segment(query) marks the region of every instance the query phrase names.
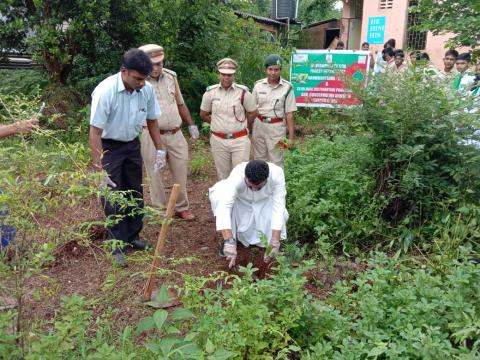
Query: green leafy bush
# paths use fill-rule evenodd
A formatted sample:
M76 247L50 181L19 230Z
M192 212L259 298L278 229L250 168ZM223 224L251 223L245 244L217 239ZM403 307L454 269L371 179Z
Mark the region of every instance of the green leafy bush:
M376 195L381 205L379 216L388 225L397 228L401 245L405 250L415 241L418 245L423 240L431 240L431 228L437 219L467 204L477 205L480 193L480 151L473 146L466 146L462 140L472 137L472 132L479 126L478 117L464 112L465 103L458 98L450 97L438 83L425 77L425 73L421 71L409 71L402 77L379 75L361 94L363 105L358 111L358 117L366 126L372 134L370 149L373 161L366 171L376 175Z
M222 348L232 352L235 359L242 359L246 353L252 359L269 359L273 356L278 359L287 359L288 354L292 354L299 350L295 345L289 333L291 329L295 328L304 311L306 298L303 288L306 281L302 274L306 269L305 265L298 268L290 268L282 259L279 264L276 274L255 282L252 277L255 270L250 264L240 269L242 277L234 275L225 280L229 285L225 287L217 280L218 288L204 288L206 281L202 282L199 287L190 281L186 286L185 294L182 298L184 305L196 315L197 321L192 324L191 330L198 333L198 344L206 344L210 343L216 348Z
M30 70L0 70L0 94L5 95L16 95L37 96L49 83L48 77L43 70L32 69Z
M290 216L288 223L288 230L290 238L313 242L320 239L332 243L341 242L347 248L360 243L363 239L371 237L377 224L376 205L372 198L372 191L374 183L372 175L364 170L372 160L368 147L369 139L365 137L346 137L340 136L331 141L319 136L307 140L299 153L288 153L286 158L285 171L287 186L287 206Z
M334 293L324 302L312 302L300 321L301 326L294 330L293 336L305 350L301 359L477 359L480 355L480 297L480 265L465 259L461 262L451 262L444 273L437 273L434 268L414 263L408 266L400 261L395 261L380 253L369 262L369 268L354 281L337 283Z

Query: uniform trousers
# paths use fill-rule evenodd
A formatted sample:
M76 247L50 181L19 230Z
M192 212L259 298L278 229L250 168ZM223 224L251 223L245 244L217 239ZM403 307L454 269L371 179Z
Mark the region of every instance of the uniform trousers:
M188 144L181 130L173 134L166 134L160 135L163 146L163 150L167 151L167 162L172 175L173 182L179 184L180 188L175 207L175 211L180 212L188 209L189 205L186 186L187 184L188 162ZM149 181L150 195L153 206L162 209L166 207L167 200L165 194L163 178L164 174L163 171L154 172L154 166L156 158L156 149L149 133L148 129L144 129L141 136L142 157L144 162Z
M114 225L108 228L109 238L114 239L121 240L128 243L139 239L139 234L143 226L143 214L137 211L135 207L143 208L144 204L143 200L142 179L142 162L139 139L135 138L134 140L127 142L106 139L102 139L102 146L104 154L102 161L103 167L112 181L117 185L112 191L126 191L125 198L129 199L133 198L137 206L127 206L122 201L111 203L102 197L102 203L104 210L106 216L121 216L121 220Z
M229 176L231 171L236 165L249 160L251 143L248 136L243 136L236 139L223 139L212 134L210 138L210 142L212 149L212 153L217 172L217 176L219 180L225 179Z
M255 160L263 160L274 164L283 168L284 160L284 150L277 144L279 141L283 141L286 136L286 127L284 122L272 123L265 123L255 118L252 134L253 156Z

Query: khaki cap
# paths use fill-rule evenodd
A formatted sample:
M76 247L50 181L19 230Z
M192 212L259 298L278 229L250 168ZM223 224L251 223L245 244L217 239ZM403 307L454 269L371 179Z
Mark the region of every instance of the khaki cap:
M238 66L236 61L230 58L224 58L217 62L217 68L220 73L227 74L234 74L236 71L237 66Z
M148 44L140 47L139 49L146 53L150 58L153 64L164 60L164 51L163 47L155 44Z

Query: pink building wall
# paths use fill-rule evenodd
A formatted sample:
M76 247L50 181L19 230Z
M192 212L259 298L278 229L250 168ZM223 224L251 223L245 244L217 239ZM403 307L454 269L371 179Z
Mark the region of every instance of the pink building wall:
M407 21L408 0L393 0L393 9L379 9L379 0L364 0L363 5L363 10L361 40L360 44L358 44L358 48L360 48L362 42L366 41L367 37L368 19L369 17L378 16L386 16L386 23L384 37L384 42L391 38L396 39L396 47L400 49L404 48L404 43ZM371 46L371 49L378 50L383 50L383 44L376 44Z
M368 18L375 16L386 16L386 24L384 38L384 42L391 38L396 39L396 47L400 49L405 47L408 10L408 0L393 0L393 8L389 9L380 9L379 4L380 0L363 0L363 11L361 25L361 36L358 45L348 41L352 34L348 34L349 30L347 26L342 26L342 31L341 38L347 44L349 49L359 49L361 45L367 38ZM450 33L434 36L431 32L427 33L426 47L423 51L428 53L432 61L437 68L443 67L443 57L446 50L444 46L446 42L452 35ZM356 1L362 0L343 0L342 23L346 25L348 19L355 16L352 7ZM369 47L374 51L383 50L383 44L374 44ZM463 49L456 49L460 52Z

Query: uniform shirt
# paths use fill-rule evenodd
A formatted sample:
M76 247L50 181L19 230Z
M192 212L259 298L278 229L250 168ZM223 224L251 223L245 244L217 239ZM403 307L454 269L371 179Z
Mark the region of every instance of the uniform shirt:
M246 115L245 111L252 112L256 110L256 105L252 95L245 86L234 83L226 90L219 84L208 87L202 98L201 110L206 112L211 113L211 130L216 132L225 133L232 133L244 130L247 126ZM243 91L245 93L242 107L241 100Z
M296 111L297 107L295 101L294 94L291 83L283 79L280 79L279 83L272 87L268 83L267 78L263 78L255 83L252 94L257 104L260 115L273 118L284 118L285 113Z
M183 123L178 110L178 105L183 105L184 101L178 83L176 73L167 69L163 69L158 81L153 78L149 78L148 81L153 87L158 101L162 110L162 114L158 120L159 128L162 130L170 130L178 127Z
M406 71L408 69L408 65L404 62L398 67L396 65L394 61L392 61L388 63L386 70L386 72L398 73L402 73Z
M94 90L92 94L92 102L91 109L90 124L98 128L103 129L101 137L104 139L109 139L126 142L134 140L142 131L143 124L147 119L154 120L158 118L161 114L160 108L156 99L153 88L150 84L146 83L142 89L130 92L126 89L120 72L103 80Z
M450 84L453 79L459 74L458 70L454 66L451 70L450 72L445 72L445 69L437 70L436 74L438 79L446 84Z
M260 218L271 219L271 230L281 230L285 222L284 214L285 210L286 187L283 169L273 163L268 163L269 169L269 175L266 184L258 191L254 192L248 188L245 182L245 170L247 161L238 165L233 169L228 178L219 182L214 186L221 186L222 192L216 210L216 230L232 229L231 218L232 210L235 202L238 202L236 206L253 208L253 215L258 226L262 222ZM265 234L269 237L271 234Z

